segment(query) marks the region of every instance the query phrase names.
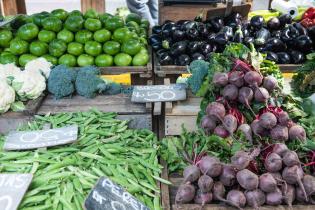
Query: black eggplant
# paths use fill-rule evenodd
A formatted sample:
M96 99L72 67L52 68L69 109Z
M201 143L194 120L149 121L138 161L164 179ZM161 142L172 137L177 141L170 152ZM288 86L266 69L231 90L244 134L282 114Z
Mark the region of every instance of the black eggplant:
M291 24L292 22L292 17L288 14L284 14L280 16L279 15L279 19L281 27L283 27L287 24Z
M233 38L233 42L240 43L244 42L243 41L243 37L244 39L243 33L241 29L241 26L238 26L238 27L234 34Z
M212 33L208 35L207 39L206 39L208 43L214 43L214 42L216 35L215 33Z
M247 46L249 47L252 42L253 44L255 40L254 37L246 37L245 36L244 41L243 43Z
M298 31L300 35L308 35L307 29L301 24L296 22L294 23L293 24L293 25Z
M162 65L173 65L174 63L174 61L172 57L167 53L164 53L160 55L159 58L159 63Z
M266 28L261 28L260 30L255 33L255 45L256 45L260 46L265 44L270 37L270 33L269 30L265 29Z
M156 54L159 58L162 54L170 52L166 49L160 49L156 51Z
M264 47L266 51L279 52L284 51L286 49L286 45L281 40L277 38L272 38L268 39Z
M169 38L171 36L172 32L176 30L177 28L175 23L173 22L169 22L165 24L162 27L162 33L161 31L163 38Z
M174 30L172 33L172 39L175 41L181 41L185 39L186 33L184 31L177 29L178 30Z
M180 41L175 43L171 46L170 51L170 55L172 56L176 56L186 53L187 45L187 41Z
M155 51L159 50L163 48L162 46L162 42L157 42L159 43L155 43L151 44L152 49Z
M211 19L210 18L209 22L211 25L211 29L216 33L220 31L224 26L224 22L222 18L220 17L216 17Z
M292 25L288 25L288 27L284 28L281 33L281 39L286 43L291 44L289 45L293 44L292 41L294 39L298 37L299 35L299 33L297 29Z
M191 55L199 50L200 45L198 41L191 41L193 42L189 42L187 46L187 50Z
M272 17L274 18L269 19L267 23L267 28L270 30L276 30L280 29L280 25L281 26L279 18L275 17Z
M266 52L266 49L262 46L258 46L260 47L256 47L256 50L259 52Z
M275 61L273 62L278 63L278 57L276 53L272 52L269 51L268 53L267 51L266 60Z
M228 38L229 39L233 38L233 28L228 26L224 26L221 31L221 33L227 34L226 35Z
M162 47L162 39L160 35L154 34L150 36L149 39L149 43L155 51L156 50L161 49Z
M205 56L213 51L212 45L207 43L203 43L200 47L200 52Z
M228 42L229 40L228 35L227 37L226 33L220 32L217 34L216 35L214 39L214 42L220 46L224 47Z
M281 64L289 64L291 63L291 59L289 54L285 52L279 52L278 54L277 52L278 59L278 63Z
M180 20L176 22L176 25L180 28L185 24L191 21L189 20Z
M154 26L152 28L152 34L160 34L162 30L162 26L158 25Z
M197 26L197 22L193 21L189 21L187 22L186 22L182 25L180 29L184 31L188 31L190 29L198 27Z
M309 36L305 35L302 35L298 37L294 40L294 48L303 52L306 53L310 52L312 49L313 42L312 41Z
M315 43L315 26L311 26L313 27L309 27L308 30L308 34L310 38L311 38L314 43Z
M194 53L191 57L192 60L204 60L205 58L201 53L195 52L197 53Z
M233 16L235 17L232 17L226 21L224 22L226 22L226 26L233 27L231 28L236 29L236 27L242 24L242 19L237 16Z
M185 54L183 54L179 56L175 59L175 65L181 66L185 66L190 64L190 60L191 61L189 56Z
M246 37L250 36L250 32L249 27L250 27L248 23L244 23L246 24L242 24L241 29L242 27L242 32L244 37Z
M186 37L190 40L197 40L201 37L199 37L199 33L197 29L196 28L192 28L186 31Z
M295 64L300 64L304 63L305 59L305 57L304 53L298 51L292 50L290 53L292 63Z
M280 30L276 30L271 32L271 37L281 39L281 37L282 31Z
M262 28L264 23L264 19L262 16L258 15L255 15L257 16L253 16L250 21L250 23L251 27L255 29L256 30L258 30Z
M209 35L209 31L206 25L202 23L198 23L200 24L197 24L197 29L201 37L202 38L204 39L205 38Z

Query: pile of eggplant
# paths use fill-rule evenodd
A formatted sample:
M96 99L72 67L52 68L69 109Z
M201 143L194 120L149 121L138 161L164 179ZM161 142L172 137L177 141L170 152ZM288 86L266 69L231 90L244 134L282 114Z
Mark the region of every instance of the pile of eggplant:
M313 51L313 43L315 43L315 28L306 29L299 22L292 23L292 17L286 14L278 17L274 17L267 21L261 16L253 16L250 21L244 20L242 16L238 13L234 13L229 16L224 18L220 17L216 17L202 22L198 17L194 20L181 20L176 22L168 21L161 25L152 27L152 34L149 39L149 42L155 52L160 65L176 65L183 66L187 65L194 60L203 60L208 58L212 52L222 52L227 44L231 42L243 43L248 46L252 43L259 51L267 54L267 59L274 61L279 64L299 64L304 62L307 54Z

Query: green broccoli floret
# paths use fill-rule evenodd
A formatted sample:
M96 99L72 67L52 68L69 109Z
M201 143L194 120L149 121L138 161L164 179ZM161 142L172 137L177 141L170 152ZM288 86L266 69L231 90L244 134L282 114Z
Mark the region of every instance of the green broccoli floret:
M120 84L116 83L112 82L114 83L111 83L107 84L107 88L105 92L106 95L116 95L121 93L122 91L122 86Z
M101 93L105 91L107 87L106 83L100 78L100 70L95 67L84 67L79 69L75 83L76 90L78 94L87 98L93 98L95 97L97 93Z
M51 70L48 80L48 91L52 94L53 94L56 99L59 99L68 96L72 95L74 93L75 89L74 83L76 79L76 71L70 69L64 65L58 65Z
M191 63L189 66L189 71L192 75L188 78L187 82L189 87L192 91L193 94L195 94L198 92L202 85L204 79L208 73L209 67L209 62L207 62L203 60L196 60L192 62Z

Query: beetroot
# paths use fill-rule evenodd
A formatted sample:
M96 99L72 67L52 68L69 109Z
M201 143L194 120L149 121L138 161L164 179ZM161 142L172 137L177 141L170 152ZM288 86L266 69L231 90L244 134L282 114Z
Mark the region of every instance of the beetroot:
M303 185L307 194L311 204L315 204L315 177L311 175L305 175L303 178Z
M294 165L299 165L300 163L297 153L293 151L288 150L288 151L285 152L283 156L283 162L286 166L290 167Z
M275 127L277 123L277 119L276 117L273 113L269 112L266 112L264 113L260 116L259 121L260 126L266 129L270 129L274 127L274 125Z
M176 194L175 201L176 203L183 204L191 202L194 199L195 195L195 187L192 185L187 183L185 184L180 185Z
M285 126L287 127L290 120L290 118L287 112L283 111L279 113L278 116L278 121L280 125Z
M292 185L287 184L286 187L284 184L282 187L283 200L285 204L286 204L290 207L292 207L292 203L294 202L296 193L295 191L295 187Z
M238 190L232 190L228 192L227 196L227 200L235 204L239 207L245 207L246 203L246 198L243 192L242 192Z
M227 85L228 83L228 75L226 73L222 73L218 72L214 74L213 79L212 81L215 86L219 87L223 87Z
M247 191L246 190L245 195L247 202L248 206L253 207L255 209L256 209L264 204L266 200L265 194L259 189L258 189L251 191Z
M276 188L276 190L272 192L267 193L266 196L266 204L275 206L276 205L281 205L282 203L283 198L282 193L279 188Z
M220 182L215 182L212 189L213 195L213 200L221 201L223 198L225 194L225 189L224 185Z
M296 195L296 200L300 201L298 202L306 203L309 201L307 200L306 199L303 191L300 187L296 187L296 191L295 189L296 194L295 197Z
M236 181L236 172L234 168L230 165L224 165L222 171L221 175L220 176L220 182L225 186L230 187L234 185Z
M211 203L212 199L213 195L212 197L212 193L208 192L205 192L207 193L200 191L202 190L197 190L194 200L195 203L197 204L201 204L203 207L206 203L207 204Z
M206 193L206 192L210 192L213 186L214 181L213 180L210 176L206 175L202 175L198 180L198 186L201 191L201 192Z
M230 84L232 84L238 87L242 87L244 84L244 73L240 71L234 71L230 73L229 76L228 80Z
M264 162L264 166L267 171L270 172L277 172L281 170L282 168L282 160L280 156L276 153L273 152L269 154L268 155L265 160Z
M239 151L235 153L231 158L231 164L238 170L242 170L248 167L249 164L252 159L250 155L246 152L242 151Z
M308 201L308 199L303 185L302 180L301 180L304 174L303 170L299 166L295 165L290 167L285 167L283 170L282 175L283 179L289 184L295 185L293 184L298 184L302 191L304 195L306 201Z
M254 116L256 115L252 109L250 105L254 97L254 94L252 89L248 87L243 87L239 90L238 97L238 101L246 106L254 115Z
M214 130L214 134L222 138L227 138L230 134L225 128L224 126L220 125L221 126L217 126Z
M225 86L222 92L223 97L228 100L233 101L237 99L238 97L238 87L232 84L229 84Z
M260 87L255 89L254 97L257 102L266 103L267 101L270 97L269 92L264 88Z
M278 181L278 180L282 180L282 176L281 176L280 172L272 172L274 173L270 173L273 177L274 179Z
M203 174L206 174L211 177L216 177L220 175L222 171L222 165L218 159L214 157L206 156L205 156L199 161L198 165L200 169Z
M262 83L263 78L258 72L254 71L250 71L246 73L244 77L245 82L250 86L255 87L257 87L261 85Z
M216 102L213 102L209 104L208 105L206 109L206 112L209 117L218 120L216 121L221 121L224 117L226 113L226 111L224 105L220 103Z
M186 167L183 172L184 180L184 182L190 182L190 183L194 182L198 180L200 176L200 172L199 168L195 165L190 165Z
M205 131L210 132L211 132L215 129L216 125L215 119L214 121L212 118L211 118L207 116L204 116L201 121L201 129L202 127Z
M290 127L289 132L289 139L292 140L296 140L305 141L306 139L306 133L303 127L299 125L292 125L294 126Z
M276 78L272 76L266 76L268 77L264 77L263 83L263 87L267 89L270 92L274 90L274 89L278 87L278 83Z
M243 188L247 190L253 190L258 188L259 183L259 179L257 175L247 169L240 170L242 171L237 172L236 177L238 182L241 186Z
M223 120L223 124L226 129L231 135L236 131L237 127L238 123L237 125L237 121L236 117L231 114L229 114L225 116Z
M259 188L263 191L267 193L274 192L277 188L277 182L274 178L270 173L263 173L265 174L260 175L259 180Z
M276 125L275 127L271 129L270 133L271 139L278 141L287 141L289 137L288 136L288 128L286 126Z
M273 152L281 156L283 156L286 151L288 151L288 147L286 145L282 143L277 143L273 145Z
M252 144L253 144L252 132L251 127L247 124L243 123L245 124L243 124L238 127L238 131L239 130L244 134L246 139Z
M266 131L267 133L266 129L265 129L262 127L261 126L258 119L256 119L252 121L251 126L252 131L256 136L260 137L266 135Z

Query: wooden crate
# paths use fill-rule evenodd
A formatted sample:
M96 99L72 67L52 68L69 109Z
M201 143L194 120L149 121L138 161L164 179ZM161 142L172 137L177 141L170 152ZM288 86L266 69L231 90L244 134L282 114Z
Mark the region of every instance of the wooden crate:
M77 95L70 98L55 100L52 95L47 95L37 113L39 115L44 115L49 113L53 114L65 112L89 111L92 107L104 112L116 112L118 115L118 119L130 120L129 127L132 128L146 128L152 130L151 104L136 104L131 102L130 96L122 94L117 95L109 95L111 96L99 95L92 99L88 99Z
M24 110L20 112L14 112L10 111L1 115L0 116L0 134L5 134L12 130L14 130L24 124L31 120L36 113L44 99L44 96L40 96L40 97L34 100L28 101L25 105L25 110Z

